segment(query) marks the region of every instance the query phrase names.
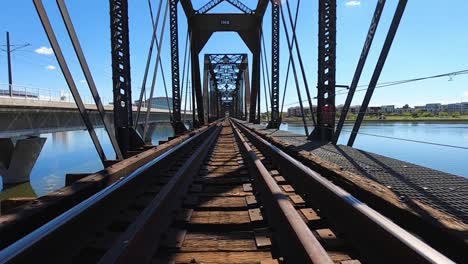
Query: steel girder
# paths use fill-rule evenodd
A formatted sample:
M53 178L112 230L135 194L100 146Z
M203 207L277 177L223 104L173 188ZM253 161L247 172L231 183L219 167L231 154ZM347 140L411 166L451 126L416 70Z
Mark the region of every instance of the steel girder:
M241 11L247 14L252 14L255 12L252 10L241 2L242 1L236 0L212 0L206 4L196 11L195 14L204 14L208 12L212 9L218 5L222 2L226 1Z
M336 0L319 0L319 15L318 58L318 88L317 121L317 125L309 137L315 139L326 142L331 141L334 132L335 122L335 84L336 62Z
M178 41L178 13L177 9L178 5L178 0L169 0L170 28L170 46L171 54L172 84L172 94L173 106L172 123L175 133L178 134L186 130L181 120L181 106L180 83L179 56Z
M272 68L271 91L271 119L267 127L270 128L278 128L281 124L281 120L279 110L279 100L280 78L279 74L280 62L280 0L272 0Z
M215 89L219 92L222 106L226 109L231 109L231 114L238 118L243 109L238 109L243 103L239 100L243 100L238 96L241 96L241 91L239 91L245 70L248 69L247 54L205 54L205 71L208 76L209 74L210 79L214 80Z
M127 0L110 0L110 13L112 65L113 90L114 110L114 118L115 134L122 152L125 156L129 150L143 144L141 139L136 133L133 127L131 88L130 57L129 42L128 13L128 4Z
M198 65L198 54L214 32L221 31L233 31L238 33L253 54L252 80L252 84L246 87L246 92L245 99L251 102L244 105L250 109L249 114L251 123L260 121L256 118L257 104L260 82L260 46L261 27L264 13L268 4L269 0L259 0L255 11L244 8L241 2L237 0L226 0L238 8L244 11L246 14L201 14L194 10L190 0L180 0L185 13L187 17L192 40L192 65ZM195 92L197 95L197 110L200 121L204 120L204 106L202 96L202 91L200 77L192 77ZM175 9L178 0L170 0L173 12L171 14L171 40L177 38L176 31L176 23L173 18L177 16ZM178 53L177 46L171 41L172 53L172 61L177 71L172 73L178 75ZM199 75L200 71L199 66L195 66L195 69L192 68L192 74ZM222 109L220 105L216 104L218 113ZM219 3L218 1L214 1L209 5Z

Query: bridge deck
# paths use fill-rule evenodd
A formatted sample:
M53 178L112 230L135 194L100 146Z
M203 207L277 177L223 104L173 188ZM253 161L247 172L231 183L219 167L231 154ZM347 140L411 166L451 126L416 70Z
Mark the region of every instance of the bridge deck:
M418 205L411 202L416 201L421 202L449 215L467 224L468 222L468 179L463 177L435 170L421 166L361 150L342 145L331 145L333 144L322 145L307 140L305 136L275 129L266 129L261 125L245 124L263 135L272 138L277 142L283 145L293 146L297 151L306 151L313 155L314 158L336 165L340 170L351 172L379 183L395 193L403 203L410 207Z

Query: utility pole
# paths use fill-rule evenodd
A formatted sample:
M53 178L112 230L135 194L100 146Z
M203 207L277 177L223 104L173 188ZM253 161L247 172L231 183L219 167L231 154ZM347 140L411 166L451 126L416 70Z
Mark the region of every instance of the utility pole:
M7 52L8 75L9 87L9 96L12 97L13 95L13 89L12 72L11 57L11 53L17 50L31 45L29 43L18 45L11 45L10 42L10 36L8 30L6 33L6 50L2 49L2 50ZM11 48L12 46L16 46L16 48L12 49Z
M6 34L7 44L7 51L8 69L9 89L9 96L11 97L13 96L12 79L11 59L11 55L10 42L9 32L7 30Z

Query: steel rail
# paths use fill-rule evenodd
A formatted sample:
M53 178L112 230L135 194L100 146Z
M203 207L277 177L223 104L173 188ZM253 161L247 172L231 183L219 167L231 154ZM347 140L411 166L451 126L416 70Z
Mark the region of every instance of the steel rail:
M230 122L236 135L241 142L244 149L248 154L249 162L253 163L249 169L253 169L255 174L259 174L263 184L260 184L262 199L263 203L266 208L266 213L275 230L280 235L278 240L280 251L288 263L303 263L330 264L334 263L320 243L298 213L287 197L282 191L271 175L255 153L248 144L247 140L243 137L235 124Z
M38 248L38 244L48 239L66 225L71 223L81 215L104 201L124 188L128 184L153 167L169 158L178 151L199 139L212 130L213 124L207 130L195 135L159 156L137 169L126 177L122 177L122 178L83 201L35 230L28 235L20 239L4 249L0 253L0 263L19 262L24 258L29 258L28 253Z
M181 196L186 193L191 182L198 170L194 169L200 167L204 159L213 145L221 129L219 125L214 132L191 154L190 158L186 160L182 166L158 194L154 197L150 203L133 223L129 226L124 234L119 237L118 242L113 245L98 263L149 263L151 258L158 248L163 233L170 224L173 216L172 212L176 209L182 201Z
M373 263L421 263L454 263L454 262L410 233L359 200L318 173L307 167L258 135L239 122L235 121L255 146L280 166L284 176L294 183L297 189L308 194L322 205L321 211L325 213L338 230L345 234L361 253Z

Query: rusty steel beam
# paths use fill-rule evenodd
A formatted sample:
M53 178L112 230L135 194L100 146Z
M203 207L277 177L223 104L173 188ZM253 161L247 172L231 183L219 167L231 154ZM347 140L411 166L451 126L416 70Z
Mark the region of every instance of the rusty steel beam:
M243 125L236 122L253 145L280 167L284 177L293 184L296 191L304 193L318 203L322 212L338 231L346 235L356 249L372 263L455 263L445 256L412 234L390 220L323 176L309 168L280 149L259 136Z
M125 202L129 190L139 190L148 178L148 173L164 169L180 154L190 152L201 143L206 142L207 138L215 132L215 125L198 130L199 133L191 133L185 140L181 141L156 157L145 157L145 162L131 172L128 171L128 164L123 166L120 177L113 177L111 183L104 180L99 181L91 176L86 177L71 187L81 187L86 183L93 184L95 189L101 187L98 192L94 192L90 197L81 201L76 205L68 209L59 208L64 212L25 236L16 240L10 241L12 244L0 251L0 263L28 263L39 260L44 262L59 263L64 259L70 259L72 253L70 244L81 242L77 241L70 241L70 237L79 236L79 233L87 229L89 224L99 221L95 216L112 209L116 206ZM60 250L50 255L50 249L60 248ZM183 171L179 170L178 173L182 173L186 178L187 168ZM189 174L197 171L188 166ZM203 155L196 155L199 159L203 160ZM200 151L209 151L202 146ZM60 192L56 192L54 196L60 196ZM21 229L12 229L21 233ZM64 247L64 241L70 242ZM2 244L7 242L2 237ZM124 164L130 159L120 162ZM35 205L41 206L40 202ZM144 256L139 254L139 258Z
M280 252L285 258L288 263L309 263L330 264L334 263L330 258L325 250L289 200L288 196L283 192L267 169L262 163L250 146L247 140L242 135L235 124L231 123L234 129L236 137L241 141L241 146L245 152L250 164L249 169L253 174L259 176L260 186L260 193L262 197L263 205L267 208L265 210L269 220L280 237L278 240Z

